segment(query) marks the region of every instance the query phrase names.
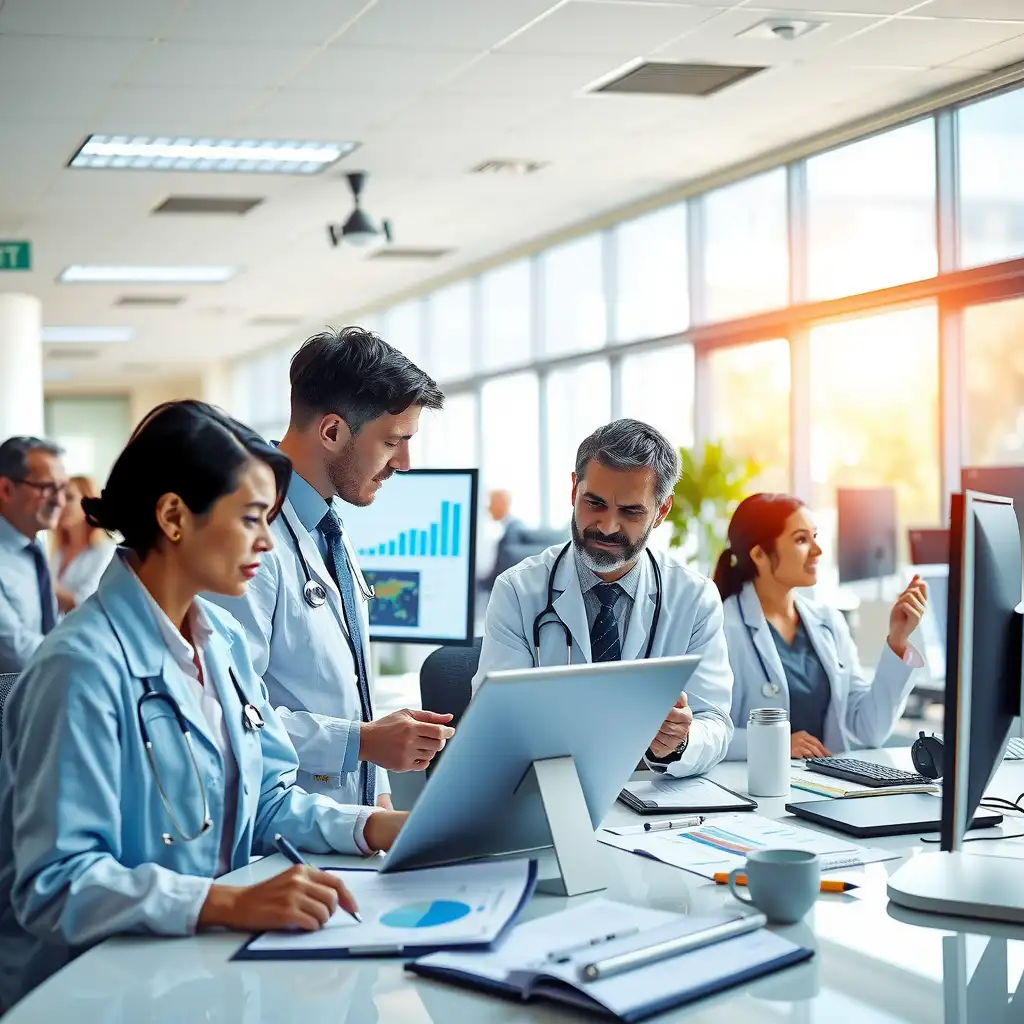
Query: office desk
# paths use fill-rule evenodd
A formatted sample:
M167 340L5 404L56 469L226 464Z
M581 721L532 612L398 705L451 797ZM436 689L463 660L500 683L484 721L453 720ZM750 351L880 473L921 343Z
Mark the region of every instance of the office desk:
M188 939L118 938L93 948L37 989L4 1017L4 1024L88 1021L92 1024L118 1024L216 1022L220 1024L374 1024L462 1024L516 1024L588 1018L545 1004L517 1004L404 974L400 961L233 963L228 960L243 940L237 935L208 933ZM1024 994L1017 999L1015 1013L1006 1006L1024 971L1024 928L928 918L888 906L884 882L899 860L842 873L863 886L852 894L822 895L803 923L781 931L818 952L812 961L656 1019L714 1024L785 1021L817 1024L913 1022L923 1024L1003 1024L1024 1019ZM602 846L608 867L609 897L670 910L698 912L732 904L728 891L694 875ZM1012 798L1024 791L1024 762L1003 762L991 792ZM256 881L285 868L283 859L274 855L231 875L231 882ZM730 788L745 789L745 764L720 765L712 775ZM571 901L538 894L522 919L545 915ZM1024 853L1024 839L974 844L978 853ZM889 749L860 755L907 768L909 751ZM871 840L871 844L906 851L924 848L914 837ZM761 814L782 817L784 799L761 801ZM607 823L640 820L625 807L616 804ZM1024 832L1024 817L1003 824L1006 833ZM319 862L339 864L343 857L321 857Z

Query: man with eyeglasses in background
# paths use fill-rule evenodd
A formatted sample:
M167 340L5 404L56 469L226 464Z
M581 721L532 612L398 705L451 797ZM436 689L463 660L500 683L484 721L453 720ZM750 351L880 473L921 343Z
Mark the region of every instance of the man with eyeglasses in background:
M69 479L61 458L63 451L55 444L33 437L11 437L0 445L0 673L19 673L57 621L57 607L46 552L37 534L54 527L66 502Z

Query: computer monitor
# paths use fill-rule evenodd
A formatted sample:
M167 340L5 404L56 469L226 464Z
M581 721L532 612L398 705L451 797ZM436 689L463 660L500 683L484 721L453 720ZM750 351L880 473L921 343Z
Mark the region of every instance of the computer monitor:
M941 565L949 565L949 529L929 529L913 528L908 531L908 541L910 561L913 566Z
M837 523L839 583L846 583L882 577L896 573L897 519L895 490L891 487L869 488L837 488Z
M943 789L939 853L917 854L888 879L889 899L910 910L1020 922L1024 917L1024 888L1020 884L1020 861L965 852L965 832L1001 759L1014 718L1022 712L1022 588L1021 533L1010 499L969 491L953 496L951 512L945 719L943 741Z
M474 469L420 469L396 474L381 488L374 501L366 507L345 506L342 520L367 582L374 587L375 596L369 603L370 640L391 642L467 645L473 640L478 472Z
M951 498L951 560L948 585L946 698L943 736L944 778L941 848L948 851L961 849L965 829L1001 760L1014 718L1021 714L1021 611L1022 573L1020 529L1010 500L969 491Z
M1001 495L1013 499L1019 528L1024 535L1024 465L1010 466L963 467L961 471L961 488L963 492L972 491L994 495Z

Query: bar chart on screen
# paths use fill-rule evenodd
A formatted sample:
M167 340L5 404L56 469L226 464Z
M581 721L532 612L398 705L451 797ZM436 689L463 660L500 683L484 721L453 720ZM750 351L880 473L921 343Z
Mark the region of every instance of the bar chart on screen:
M379 491L374 501L366 507L345 507L342 511L343 526L367 583L373 587L375 597L367 603L371 639L438 643L468 641L472 635L476 505L476 470L415 470L395 474Z

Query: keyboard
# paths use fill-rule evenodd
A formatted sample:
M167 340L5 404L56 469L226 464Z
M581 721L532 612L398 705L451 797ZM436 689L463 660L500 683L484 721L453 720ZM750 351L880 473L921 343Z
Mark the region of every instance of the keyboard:
M1015 737L1009 739L1003 760L1024 760L1024 739Z
M836 757L824 758L806 758L806 769L814 772L872 788L893 787L903 785L934 785L934 781L916 773L907 772L886 766L853 759Z

